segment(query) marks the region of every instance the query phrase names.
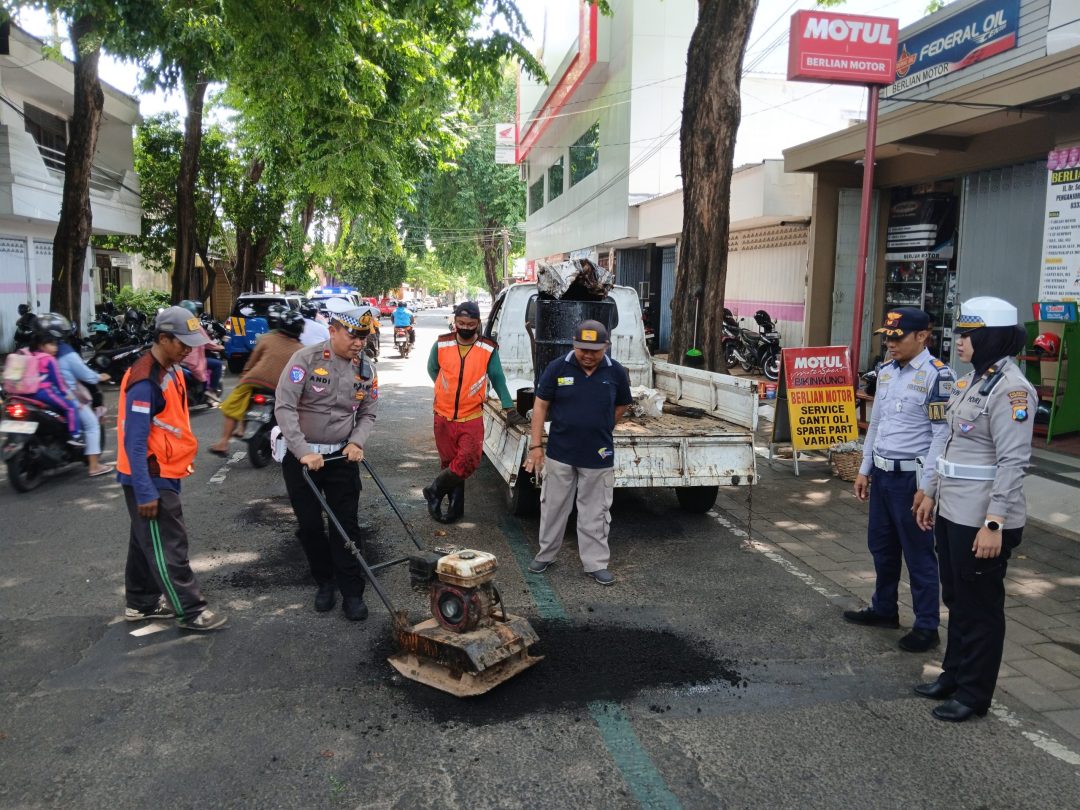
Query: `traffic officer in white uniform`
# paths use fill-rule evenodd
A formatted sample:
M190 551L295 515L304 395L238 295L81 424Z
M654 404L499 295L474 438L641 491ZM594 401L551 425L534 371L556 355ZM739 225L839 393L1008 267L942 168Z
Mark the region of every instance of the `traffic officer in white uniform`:
M1027 512L1022 482L1030 459L1036 392L1012 358L1022 350L1027 340L1014 306L999 298L977 297L963 303L954 323L958 357L975 369L957 382L947 412L950 433L946 446L923 487L925 495L915 514L921 528L934 529L940 562L943 600L949 609L948 638L942 673L935 681L915 686L916 694L944 702L932 711L939 720L958 722L986 714L990 706L1001 661L1005 633L1004 580L1009 554L1020 543Z
M288 449L282 463L286 488L299 525L297 532L318 587L314 608L321 613L333 609L337 589L341 590L343 614L350 620L364 620L369 613L363 599L365 580L361 566L334 529L328 539L321 506L301 474L304 466L358 550L363 548L357 516L361 483L357 463L363 460L365 445L373 427L379 393L376 371L361 353L371 330L371 316L364 308L331 313L330 340L300 349L294 354L283 371L276 390L275 415ZM326 462L326 456L340 456L346 459Z
M948 432L944 410L955 380L952 370L925 347L931 334L929 315L918 308L903 307L888 311L884 326L875 333L883 334L891 361L879 365L877 389L864 444L864 457L853 488L859 500L869 500L868 545L876 570L875 590L869 608L844 611L844 620L862 625L891 628L899 627L898 594L902 562L907 564L915 619L913 629L899 640L900 649L919 653L939 645L939 578L932 531L919 529L914 517L914 507L922 497L920 487L945 444Z

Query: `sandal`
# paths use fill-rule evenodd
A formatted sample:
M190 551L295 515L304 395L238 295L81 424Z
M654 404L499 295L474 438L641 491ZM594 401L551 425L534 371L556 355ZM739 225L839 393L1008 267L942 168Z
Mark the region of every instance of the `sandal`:
M109 474L115 472L115 465L110 464L103 465L97 470L88 474L91 477L96 477Z

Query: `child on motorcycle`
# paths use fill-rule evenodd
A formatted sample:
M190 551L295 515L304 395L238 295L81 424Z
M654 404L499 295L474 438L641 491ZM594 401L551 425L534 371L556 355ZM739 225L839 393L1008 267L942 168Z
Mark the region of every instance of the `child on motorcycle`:
M31 339L29 348L32 355L37 358L40 381L37 392L28 396L64 414L71 442L79 445L83 444L78 418L77 405L73 393L67 389L55 357L58 352L59 342L66 336L66 332L59 320L53 320L46 316L42 316Z

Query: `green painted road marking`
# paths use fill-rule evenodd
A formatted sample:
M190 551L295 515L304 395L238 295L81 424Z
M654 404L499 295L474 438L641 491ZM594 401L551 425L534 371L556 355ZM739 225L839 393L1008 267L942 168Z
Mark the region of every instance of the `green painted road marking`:
M676 796L669 789L639 740L628 717L619 705L611 701L591 701L588 705L589 711L601 734L604 744L630 790L641 806L647 810L680 810L680 804ZM567 620L567 614L545 575L530 574L527 569L533 557L519 521L507 515L499 524L520 569L541 617L554 620Z

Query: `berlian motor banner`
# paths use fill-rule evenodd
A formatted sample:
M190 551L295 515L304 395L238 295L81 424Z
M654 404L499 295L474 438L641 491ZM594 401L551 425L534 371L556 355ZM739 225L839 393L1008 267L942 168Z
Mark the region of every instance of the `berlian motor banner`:
M1047 168L1048 176L1041 273L1039 292L1039 301L1080 301L1080 146L1051 151L1048 156Z

